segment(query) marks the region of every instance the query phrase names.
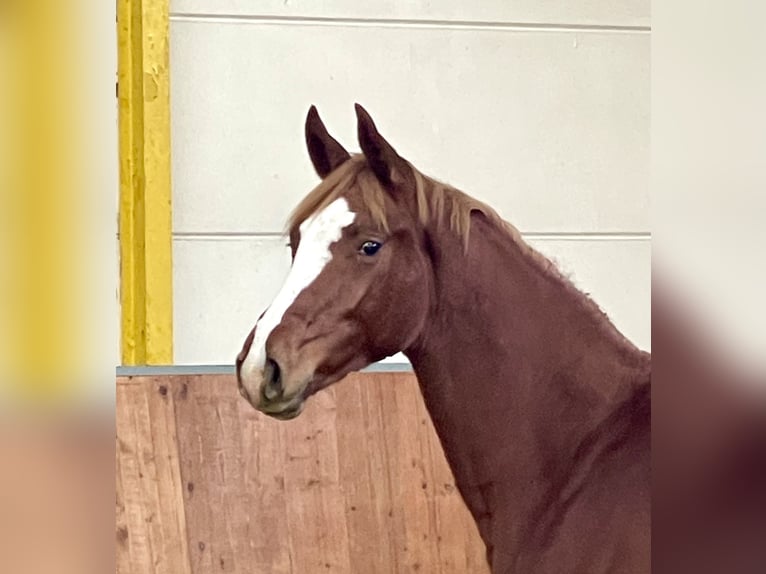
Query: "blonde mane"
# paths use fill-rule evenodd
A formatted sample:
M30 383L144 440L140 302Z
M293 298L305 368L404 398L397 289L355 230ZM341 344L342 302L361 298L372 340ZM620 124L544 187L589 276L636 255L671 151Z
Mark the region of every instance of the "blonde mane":
M355 186L360 189L363 203L375 223L388 231L388 224L385 207L385 197L386 191L369 168L363 155L355 154L335 170L306 196L289 216L287 230L296 228L304 221L346 193ZM520 238L519 232L511 225L505 221L489 206L448 185L427 177L409 163L416 185L416 200L419 222L424 226L434 221L440 226L449 217L449 227L462 241L467 249L472 212L477 211L482 213L490 220L503 227L516 238Z
M503 219L493 208L453 187L426 176L409 163L415 181L418 216L421 225L426 226L434 220L438 228L448 223L450 230L463 242L464 252L468 251L468 242L471 224L471 214L475 211L482 213L490 222L506 233L519 250L549 278L560 283L566 291L580 299L582 305L597 316L603 318L603 326L611 335L623 341L628 341L611 323L606 315L592 299L577 288L569 278L565 276L554 262L528 244L515 226ZM302 200L289 217L286 232L296 228L304 221L356 186L360 188L363 203L375 223L388 231L385 204L385 190L367 164L365 157L361 154L355 154L330 174Z
M506 232L517 246L542 268L556 277L568 282L553 262L527 244L516 227L501 218L493 208L453 187L426 176L409 163L416 186L416 198L419 221L424 226L435 220L438 227L444 224L447 217L450 230L463 242L464 248L467 252L471 221L471 214L475 211L482 213L487 219ZM386 191L369 168L363 154L354 154L351 158L338 167L305 197L289 216L286 231L297 228L301 223L346 193L354 186L358 186L365 206L374 222L388 231L385 204Z

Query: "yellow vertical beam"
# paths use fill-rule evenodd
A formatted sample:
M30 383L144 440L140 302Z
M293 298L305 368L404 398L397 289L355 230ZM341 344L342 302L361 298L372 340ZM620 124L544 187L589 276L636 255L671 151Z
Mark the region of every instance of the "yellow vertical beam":
M119 46L118 87L120 134L120 227L122 338L122 361L124 365L153 364L169 364L173 362L172 335L172 233L170 163L169 44L169 0L118 0L118 38Z

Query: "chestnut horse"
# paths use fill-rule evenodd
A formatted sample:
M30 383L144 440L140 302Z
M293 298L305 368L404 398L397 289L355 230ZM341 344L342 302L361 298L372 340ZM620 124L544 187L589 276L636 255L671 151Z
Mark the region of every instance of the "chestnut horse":
M299 416L308 397L354 371L402 350L409 359L461 494L476 522L494 574L650 572L650 419L651 357L621 335L595 303L573 286L547 259L528 246L515 228L501 219L490 207L419 172L382 137L367 112L357 104L358 136L362 154L351 155L329 134L313 106L306 120L306 137L310 158L322 181L299 205L288 222L293 264L282 289L251 331L236 362L240 393L257 409L280 420Z

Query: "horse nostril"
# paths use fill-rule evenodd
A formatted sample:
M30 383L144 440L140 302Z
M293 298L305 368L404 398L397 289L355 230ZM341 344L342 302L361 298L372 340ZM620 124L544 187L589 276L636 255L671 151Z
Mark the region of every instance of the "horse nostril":
M267 361L270 372L269 382L273 385L281 387L281 370L278 363L272 359L268 357Z
M281 374L281 370L278 363L271 358L267 358L264 375L265 380L265 384L263 389L263 393L266 399L271 400L278 398L282 395L283 391Z

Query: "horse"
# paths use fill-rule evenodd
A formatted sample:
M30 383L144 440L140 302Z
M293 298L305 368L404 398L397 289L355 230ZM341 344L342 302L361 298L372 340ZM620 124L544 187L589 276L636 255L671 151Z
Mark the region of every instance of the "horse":
M401 351L408 357L459 491L475 521L493 574L646 573L651 568L651 356L624 337L594 302L574 286L550 261L526 244L518 230L486 204L419 171L384 138L366 110L356 104L359 153L351 154L329 133L313 105L308 112L304 131L310 159L321 181L292 212L287 227L293 263L282 289L251 330L235 362L239 392L258 410L281 421L299 416L308 398L352 372Z

